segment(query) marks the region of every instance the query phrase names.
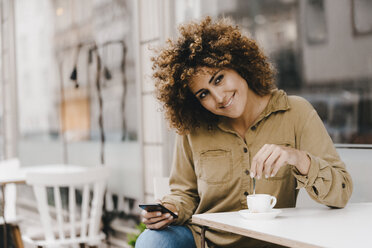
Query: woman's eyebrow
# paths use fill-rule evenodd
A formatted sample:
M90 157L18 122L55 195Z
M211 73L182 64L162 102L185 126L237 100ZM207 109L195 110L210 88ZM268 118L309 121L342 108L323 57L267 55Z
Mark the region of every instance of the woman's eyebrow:
M209 84L213 81L214 77L223 69L220 69L216 71L211 77L209 81Z
M203 91L204 89L203 88L199 90L195 93L193 94L196 96L197 96L199 92Z
M223 70L221 69L220 69L215 72L213 74L210 79L208 83L210 84L218 73ZM204 89L203 88L194 93L195 96L197 96L199 92L203 91Z

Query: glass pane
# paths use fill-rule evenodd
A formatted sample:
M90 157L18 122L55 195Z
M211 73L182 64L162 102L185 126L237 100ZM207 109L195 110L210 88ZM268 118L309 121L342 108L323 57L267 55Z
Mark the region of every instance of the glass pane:
M4 144L3 123L3 103L4 102L0 101L0 159L4 159L4 153L3 155L4 149ZM3 78L2 67L2 49L0 49L0 95L1 99L3 99L3 83L2 76ZM2 41L0 38L0 48L2 47ZM1 10L0 12L0 21L2 17L2 15ZM1 29L0 30L0 36L2 36L3 35Z
M183 0L181 5L178 1L175 6L178 19L187 20L195 17L187 18L190 10L186 8L182 9L182 5L194 8L194 13L201 13L199 17L206 15L230 17L250 36L256 39L278 69L277 82L278 87L287 91L287 93L303 96L312 103L323 121L334 142L346 144L372 144L372 53L372 35L354 36L352 22L352 4L348 2L313 0L300 1L292 0L234 0L230 1L218 0L199 1ZM359 15L358 18L370 18L364 15Z
M20 133L19 150L20 157L25 165L53 163L64 163L96 166L102 163L112 166L116 177L125 177L127 170L140 169L139 156L137 103L135 77L134 21L133 16L134 2L129 0L125 1L105 0L100 1L86 0L73 1L59 0L16 0L17 59ZM141 195L141 189L133 193L133 189L123 189L117 182L113 187L122 194L127 190L129 195ZM132 178L137 182L142 178Z

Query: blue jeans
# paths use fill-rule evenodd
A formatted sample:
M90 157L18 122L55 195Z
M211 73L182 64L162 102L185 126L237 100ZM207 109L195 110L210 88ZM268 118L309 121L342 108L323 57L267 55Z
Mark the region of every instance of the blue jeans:
M146 229L137 239L135 247L138 248L196 248L195 242L191 231L188 227L184 226L173 225L161 230L152 230Z

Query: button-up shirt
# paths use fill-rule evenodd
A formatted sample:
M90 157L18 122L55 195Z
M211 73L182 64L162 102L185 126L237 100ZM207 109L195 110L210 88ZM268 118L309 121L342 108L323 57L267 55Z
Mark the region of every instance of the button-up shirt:
M311 198L324 205L335 207L344 207L351 196L352 190L352 180L334 147L333 143L316 111L305 99L297 96L287 96L282 90L275 90L263 112L246 132L243 139L223 118L217 125L202 125L186 135L180 135L176 137L175 151L170 180L171 194L164 197L161 201L173 204L177 209L179 216L175 224L185 224L189 226L193 233L197 246L200 247L200 227L190 222L192 214L236 211L247 208L246 196L253 193L253 182L249 174L252 159L264 144L273 144L292 147L306 152L311 162L309 171L307 175L303 175L292 165L283 166L274 177L256 179L256 193L263 193L272 195L277 198L276 208L295 207L299 188L305 188ZM218 246L235 247L258 246L257 240L212 229L208 229L206 236L208 241Z

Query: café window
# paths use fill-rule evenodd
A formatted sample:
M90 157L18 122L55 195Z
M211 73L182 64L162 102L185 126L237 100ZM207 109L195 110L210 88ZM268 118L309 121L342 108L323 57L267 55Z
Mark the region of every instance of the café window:
M176 20L179 22L208 15L216 17L231 17L251 37L256 39L277 68L277 85L288 93L302 96L310 101L322 119L330 135L335 143L340 146L348 144L356 145L361 144L372 144L372 52L371 19L365 8L370 8L368 1L358 0L353 1L297 0L234 0L230 1L218 0L201 1L195 0L176 1L175 7L177 15Z
M101 1L83 0L79 1L51 0L15 0L15 7L17 59L17 68L19 127L18 154L24 166L55 163L76 164L86 166L98 166L102 164L112 167L116 176L109 180L109 190L131 197L141 195L141 187L132 188L131 184L141 182L140 167L140 146L138 140L138 116L135 72L134 23L134 2L130 0L123 1L107 0Z

